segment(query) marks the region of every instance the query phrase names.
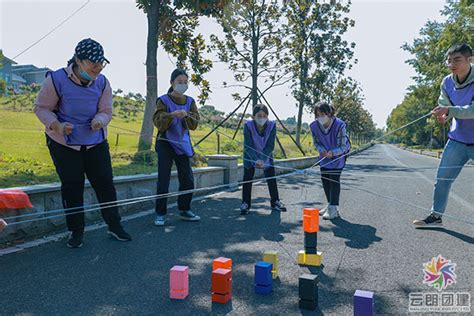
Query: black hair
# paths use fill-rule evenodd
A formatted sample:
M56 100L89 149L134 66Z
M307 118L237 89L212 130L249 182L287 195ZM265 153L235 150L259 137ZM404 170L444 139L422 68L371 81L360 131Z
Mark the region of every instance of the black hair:
M256 104L254 108L253 109L253 116L255 116L258 112L262 111L268 115L269 115L269 112L267 106L263 104Z
M178 76L183 75L189 78L189 77L185 70L177 68L177 69L174 70L171 75L170 82L173 82ZM169 89L168 88L168 93L169 93L173 92L173 88L171 85Z
M463 55L463 56L467 58L472 56L472 49L468 44L464 43L460 44L457 44L450 47L447 52L446 55L447 56L454 55L452 54L459 53Z
M317 103L314 108L314 114L316 114L319 112L328 115L334 115L335 111L334 107L328 103L323 101Z
M262 111L266 113L268 116L268 107L264 104L256 104L254 107L252 112L253 116L257 115L258 112Z

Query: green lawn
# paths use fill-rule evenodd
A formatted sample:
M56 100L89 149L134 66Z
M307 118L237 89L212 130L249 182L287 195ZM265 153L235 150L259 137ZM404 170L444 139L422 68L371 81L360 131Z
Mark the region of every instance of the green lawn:
M58 181L45 141L42 125L32 112L19 112L7 110L3 106L0 110L0 188L20 186ZM140 162L133 158L137 150L138 136L139 135L114 128L114 126L138 132L140 131L141 119L131 122L127 122L122 119L114 117L110 125L108 139L110 143L114 175L124 175L156 172L156 158L154 154L150 155L153 159ZM195 165L201 165L205 162L201 157L205 155L217 153L217 137L215 133L195 149L198 157ZM242 145L221 135L221 153L242 155ZM280 133L279 137L289 157L298 157L303 156L288 136ZM210 130L211 126L202 126L197 130L191 133L192 141L196 142ZM310 154L315 154L311 141L311 137L307 136L303 143L304 150ZM220 130L228 135L233 135L234 130L226 129ZM275 152L276 158L284 158L279 148ZM237 140L242 142L242 131L238 132ZM118 144L116 147L117 133L119 135Z

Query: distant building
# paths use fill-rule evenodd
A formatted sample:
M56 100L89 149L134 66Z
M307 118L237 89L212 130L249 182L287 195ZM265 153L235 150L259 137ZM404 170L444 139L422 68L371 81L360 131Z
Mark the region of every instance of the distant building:
M2 79L6 82L7 88L10 88L17 92L21 92L21 86L26 85L36 84L40 85L44 81L46 73L52 69L44 67L40 68L35 66L31 64L25 65L19 65L14 61L5 56L3 56L0 67L0 79Z
M35 83L37 84L41 84L45 78L47 72L52 70L46 67L40 68L30 64L28 65L12 65L12 73L21 77L26 81L28 85Z

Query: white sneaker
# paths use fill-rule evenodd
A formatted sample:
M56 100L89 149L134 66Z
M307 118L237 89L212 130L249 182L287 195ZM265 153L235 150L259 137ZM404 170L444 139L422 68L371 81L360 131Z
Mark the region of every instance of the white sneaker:
M164 226L165 222L165 216L162 216L158 215L155 220L154 223L154 225L159 226Z
M327 211L329 205L326 205L324 208L319 211L319 215L321 216L325 214Z
M337 207L338 206L329 205L326 212L323 216L323 219L326 220L331 220L337 218L335 217L339 217L339 213Z

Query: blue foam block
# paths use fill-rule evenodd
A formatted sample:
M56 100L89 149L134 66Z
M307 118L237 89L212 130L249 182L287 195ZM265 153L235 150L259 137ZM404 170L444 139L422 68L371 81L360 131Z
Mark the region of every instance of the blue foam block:
M256 285L260 285L267 286L272 284L272 264L267 262L259 262L255 264L255 283Z

